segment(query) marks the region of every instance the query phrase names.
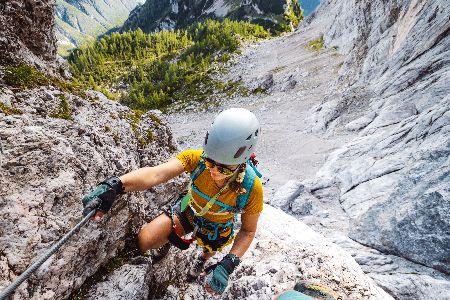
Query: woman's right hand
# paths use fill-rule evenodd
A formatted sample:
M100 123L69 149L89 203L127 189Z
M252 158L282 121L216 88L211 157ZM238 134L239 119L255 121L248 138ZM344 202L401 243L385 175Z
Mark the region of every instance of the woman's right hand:
M82 201L84 206L83 215L84 216L88 215L92 210L97 210L93 220L100 220L103 216L103 214L107 213L110 209L117 196L124 193L123 186L121 180L117 177L112 177L104 181L99 184L94 191L83 197Z

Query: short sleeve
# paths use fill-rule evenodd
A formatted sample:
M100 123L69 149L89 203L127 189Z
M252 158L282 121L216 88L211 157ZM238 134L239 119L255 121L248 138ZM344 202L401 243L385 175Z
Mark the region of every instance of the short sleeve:
M176 155L176 158L181 162L184 167L185 171L190 173L195 170L200 159L201 155L204 151L201 149L188 149L183 151Z
M263 208L263 189L262 184L259 178L257 177L256 176L253 187L246 205L244 208L245 213L252 214L254 214L262 212Z

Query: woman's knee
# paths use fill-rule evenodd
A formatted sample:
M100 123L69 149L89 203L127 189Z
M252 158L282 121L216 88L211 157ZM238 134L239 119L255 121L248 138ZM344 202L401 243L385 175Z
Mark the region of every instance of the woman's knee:
M163 214L153 220L149 223L145 224L141 229L138 234L138 242L140 250L144 253L146 250L158 248L165 244L168 240L168 236L171 230L171 220L167 215Z

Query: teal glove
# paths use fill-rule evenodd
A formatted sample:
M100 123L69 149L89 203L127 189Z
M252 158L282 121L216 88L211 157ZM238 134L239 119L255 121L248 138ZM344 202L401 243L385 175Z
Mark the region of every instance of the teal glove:
M226 288L228 284L229 276L240 263L239 257L238 257L233 254L227 254L219 263L209 267L205 270L207 274L205 278L205 282L215 291L220 294L222 294Z
M206 283L215 291L220 294L222 294L226 288L228 284L229 276L230 275L224 267L220 265L216 265L216 267L211 272L206 275Z
M98 209L105 213L109 211L114 201L117 196L124 193L124 189L122 183L118 177L111 177L98 185L94 191L83 197L82 201L84 208L83 212L83 216L88 215L90 211Z

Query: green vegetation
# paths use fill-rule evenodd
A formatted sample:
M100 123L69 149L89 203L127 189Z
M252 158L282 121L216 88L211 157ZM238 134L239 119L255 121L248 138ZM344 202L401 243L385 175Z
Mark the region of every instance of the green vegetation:
M148 142L152 142L154 140L154 136L153 132L149 129L148 131L147 129L147 135L146 137Z
M285 21L283 27L284 31L291 31L296 28L303 18L303 12L298 1L297 0L293 0L287 5L289 5L284 14L284 19Z
M6 115L22 114L22 111L19 109L11 107L1 102L0 103L0 112L4 113Z
M25 64L21 64L17 66L12 66L6 67L5 72L4 79L7 84L15 87L24 89L29 88L33 88L39 86L48 84L49 80L46 75L40 72L34 67Z
M161 124L161 119L156 116L157 115L151 114L149 116L152 121L158 126Z
M72 120L71 112L71 108L65 96L61 95L60 97L59 95L60 100L61 100L59 105L58 112L55 113L50 115L50 117L63 119L68 120Z
M309 42L308 41L308 46L315 51L317 51L321 50L324 46L324 42L323 35L320 36L320 37L316 39Z
M52 76L47 75L39 71L33 66L28 65L24 64L20 64L16 66L9 66L5 68L5 74L3 79L7 85L17 88L22 89L28 89L38 87L44 85L52 85L64 91L72 93L80 96L84 96L82 87L79 83L71 81L64 81Z
M155 108L163 109L174 103L184 103L192 101L203 102L211 100L213 95L219 93L236 93L242 91L233 83L223 83L213 78L213 74L219 70L220 64L228 60L231 53L236 52L243 41L249 41L268 37L269 33L261 26L248 23L226 20L222 22L207 20L202 23L196 23L183 30L171 31L163 31L151 34L145 34L140 30L121 34L115 33L96 42L74 50L69 57L69 61L76 83L102 92L113 91L108 94L133 109L144 111Z

